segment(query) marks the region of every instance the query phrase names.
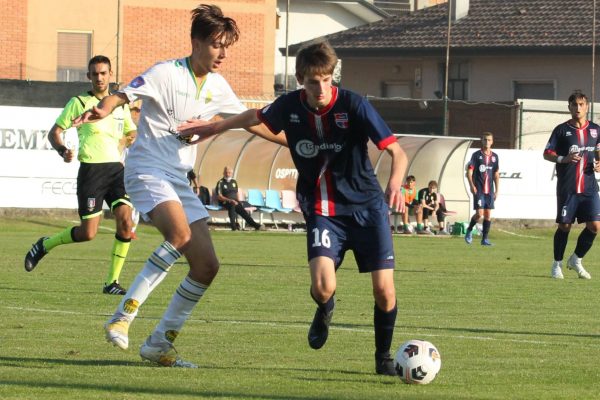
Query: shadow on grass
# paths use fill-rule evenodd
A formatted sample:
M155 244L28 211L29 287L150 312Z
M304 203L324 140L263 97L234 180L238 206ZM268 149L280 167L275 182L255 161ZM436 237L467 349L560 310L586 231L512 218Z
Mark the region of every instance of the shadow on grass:
M418 326L396 326L395 330L405 329L406 330L424 330L438 332L453 332L466 335L469 334L481 334L514 335L565 338L575 338L596 339L600 339L600 334L584 333L569 333L547 332L524 331L514 330L508 330L481 328L461 328ZM340 324L332 323L331 328L333 329L337 328L350 330L355 329L372 329L372 325L362 324ZM506 339L504 338L490 336L489 338L481 338L484 339ZM522 339L534 341L536 339Z
M219 398L258 399L287 400L330 400L337 399L337 397L329 397L320 393L313 396L309 395L273 394L268 393L260 394L253 394L246 391L219 391L188 389L184 387L170 388L152 388L145 386L126 385L113 382L105 384L99 384L78 382L64 383L37 380L33 374L34 379L12 380L0 379L0 387L23 387L29 390L34 389L46 390L50 388L72 392L81 393L82 390L105 392L112 397L115 393L128 394L146 394L160 396L183 396ZM343 370L321 370L313 368L266 368L283 374L283 379L290 379L290 372L315 374L318 378L312 378L305 376L298 376L293 379L309 382L356 382L356 377L350 378L350 376L356 376L365 383L384 384L397 384L401 382L393 377L381 377L374 374ZM97 360L71 360L67 359L0 357L0 366L8 367L35 368L37 363L51 364L51 366L63 366L134 367L164 369L164 367L160 367L144 362L136 362ZM220 368L212 366L196 370L190 369L188 376L201 374L203 370L209 369L236 370L245 369L251 373L255 372L255 367L224 367ZM322 377L323 373L334 373L348 376L348 379Z

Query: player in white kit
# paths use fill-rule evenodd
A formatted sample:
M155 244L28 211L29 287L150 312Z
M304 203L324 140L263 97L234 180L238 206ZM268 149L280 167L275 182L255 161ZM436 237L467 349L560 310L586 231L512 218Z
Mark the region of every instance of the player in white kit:
M80 116L75 122L82 123L97 120L109 115L112 110L120 105L142 99L143 105L139 121L137 138L130 150L125 168L125 185L136 209L152 220L165 239L153 252L132 284L114 314L105 324L106 339L123 350L128 349L128 330L140 307L151 293L166 276L172 265L183 255L189 263L190 270L175 292L161 320L139 351L143 359L165 366L196 368L194 364L181 360L172 344L195 306L202 297L217 274L219 265L207 226L208 212L188 183L186 174L193 166L196 155L196 146L191 146L177 134L177 126L190 119L210 120L219 114L237 114L246 110L225 79L217 72L227 56L227 48L239 39L239 31L234 20L224 16L219 7L212 5L201 5L192 11L191 39L192 53L189 57L158 63L136 78L124 89L106 98L96 107ZM286 143L273 135L262 125L250 131L280 144Z

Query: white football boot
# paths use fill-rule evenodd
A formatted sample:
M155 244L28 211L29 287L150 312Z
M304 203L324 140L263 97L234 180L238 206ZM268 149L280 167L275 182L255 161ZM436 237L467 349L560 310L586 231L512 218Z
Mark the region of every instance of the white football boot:
M551 269L551 277L555 279L564 279L564 277L562 271L562 262L560 261L553 261L553 263Z
M106 340L116 346L123 350L128 350L128 331L130 323L129 319L121 315L117 314L107 321L104 326Z
M572 254L569 258L567 262L567 268L576 271L580 279L591 279L591 275L585 270L582 264L582 259L578 257L574 254Z
M159 365L167 367L190 368L198 368L197 365L190 362L183 361L179 356L173 344L167 341L158 343L153 343L151 340L151 336L149 336L140 348L140 355L143 360L146 360Z

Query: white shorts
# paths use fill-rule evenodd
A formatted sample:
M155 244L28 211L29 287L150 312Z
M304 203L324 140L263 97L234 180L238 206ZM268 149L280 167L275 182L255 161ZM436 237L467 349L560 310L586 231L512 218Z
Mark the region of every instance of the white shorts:
M149 220L147 214L160 204L167 201L177 201L182 205L189 224L202 219L208 218L209 214L197 195L192 190L187 179L182 180L174 175L158 169L151 169L142 174L138 169L135 171L129 171L125 176L125 188L134 206L143 216L145 220Z

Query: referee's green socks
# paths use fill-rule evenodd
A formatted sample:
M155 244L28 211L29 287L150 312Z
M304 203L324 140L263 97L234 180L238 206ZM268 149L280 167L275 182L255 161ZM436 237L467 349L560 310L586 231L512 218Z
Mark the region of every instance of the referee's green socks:
M69 244L75 242L72 235L73 231L76 227L70 227L50 237L43 242L44 248L48 252L55 247L60 245Z
M111 262L106 280L104 285L109 285L113 282L118 281L119 277L127 255L130 245L131 239L126 239L121 237L117 234L115 234L115 238L113 246L112 253Z

